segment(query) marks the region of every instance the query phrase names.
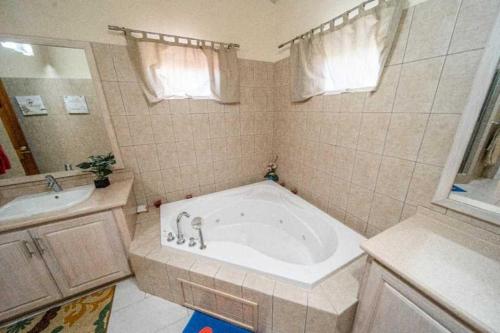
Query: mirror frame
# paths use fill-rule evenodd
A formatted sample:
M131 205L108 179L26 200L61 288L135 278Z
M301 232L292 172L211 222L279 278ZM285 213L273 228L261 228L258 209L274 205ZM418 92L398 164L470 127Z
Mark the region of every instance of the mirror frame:
M124 165L109 111L105 98L99 74L90 42L59 39L41 37L13 35L0 34L0 39L15 42L41 45L59 47L75 48L84 50L92 80L96 91L97 105L101 110L103 117L103 123L111 144L111 148L116 160L114 170L124 169ZM57 178L69 177L83 174L86 172L79 170L73 170L69 171L58 171L34 175L0 179L0 187L37 181L44 180L45 176L49 174Z
M450 193L466 151L469 142L473 134L474 126L470 125L476 123L481 111L496 70L500 60L500 14L498 14L491 32L472 84L468 99L458 126L450 152L446 163L443 169L439 183L432 201L435 204L500 226L500 214L454 200L449 198Z

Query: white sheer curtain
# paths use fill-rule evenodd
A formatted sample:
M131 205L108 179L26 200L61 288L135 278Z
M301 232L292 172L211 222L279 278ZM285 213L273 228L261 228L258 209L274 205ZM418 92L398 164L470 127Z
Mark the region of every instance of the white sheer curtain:
M364 91L372 91L376 89L395 36L402 12L402 1L396 0L379 0L380 2L376 7L369 9L361 9L356 17L344 21L341 25L332 27L327 31L313 35L294 43L291 47L290 63L291 67L291 97L294 102L302 101L319 94L328 93L332 94L345 92Z
M165 99L185 98L206 99L214 99L224 103L234 103L239 102L239 74L237 62L236 50L223 48L219 50L188 46L180 46L146 40L142 40L131 37L128 41L128 48L132 59L141 78L143 90L150 103L155 103ZM238 90L231 89L238 85Z

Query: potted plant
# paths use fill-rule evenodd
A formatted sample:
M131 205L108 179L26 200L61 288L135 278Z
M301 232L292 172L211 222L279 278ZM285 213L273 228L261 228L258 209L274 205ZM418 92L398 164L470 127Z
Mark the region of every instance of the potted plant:
M278 167L276 163L278 159L278 156L276 156L273 162L269 163L266 168L266 173L264 177L266 179L271 180L277 182L279 181L279 177L276 172L276 171Z
M96 178L94 181L96 188L104 188L110 185L110 182L108 177L112 172L112 167L116 162L114 155L110 153L106 155L100 155L90 156L88 162L83 162L77 165L78 168L88 171L95 174Z

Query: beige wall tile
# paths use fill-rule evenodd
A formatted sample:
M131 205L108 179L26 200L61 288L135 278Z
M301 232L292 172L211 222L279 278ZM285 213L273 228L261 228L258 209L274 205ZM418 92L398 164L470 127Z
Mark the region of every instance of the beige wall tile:
M366 113L362 115L362 119L359 137L357 147L357 149L362 151L376 153L382 154L383 150L386 136L390 121L391 115L390 113Z
M352 183L366 189L374 190L376 184L378 172L382 156L378 154L374 154L366 152L358 151L356 153L355 161L352 178Z
M341 179L351 181L354 164L355 158L355 151L352 149L341 147L336 147L335 149L333 167L332 171L334 176Z
M103 81L102 84L103 91L105 95L106 100L109 112L112 115L124 115L126 114L121 95L119 86L117 82L111 82Z
M408 203L415 206L421 205L429 208L433 207L430 202L431 202L441 175L442 167L428 165L417 163L415 169L410 185L406 201Z
M153 134L154 142L156 143L171 142L175 141L174 133L172 123L171 114L160 114L158 115L152 115L150 116Z
M342 221L345 225L363 235L365 234L367 225L367 222L364 220L348 213L347 213L344 220Z
M181 168L186 165L191 165L196 164L196 159L194 143L191 138L191 140L179 141L176 142L176 148L179 165Z
M276 286L274 291L273 304L273 331L281 332L298 333L304 332L306 319L307 305L307 293L303 290L297 287L279 282L276 282ZM293 322L290 318L294 318Z
M387 62L390 65L397 64L401 64L403 61L404 54L406 47L412 19L415 7L411 7L403 11L400 23L397 34L396 34L393 46Z
M156 148L155 144L149 144L147 145L140 145L134 146L135 154L136 157L139 162L139 168L141 172L152 171L160 170L160 165Z
M340 95L341 100L340 105L341 103L340 112L347 113L357 113L362 112L365 104L366 96L367 98L367 93L361 92L355 93L344 93Z
M190 117L183 114L176 113L172 115L172 124L174 132L174 136L176 141L185 141L193 139L193 132L192 123Z
M397 86L399 81L400 73L401 69L401 65L397 65L393 66L385 67L378 87L376 91L371 93L367 94L365 106L363 112L392 112L393 105Z
M226 134L225 119L224 113L211 113L209 115L210 137L212 138L225 137Z
M203 139L207 139L210 137L209 118L208 114L194 114L192 115L191 116L191 122L192 126L193 138L196 140Z
M459 0L441 0L439 1L427 1L416 6L414 12L404 59L405 62L438 56L446 54L452 34L461 1Z
M348 113L344 113L339 115L338 119L339 121L337 141L337 145L348 148L355 148L357 144L359 133L359 129L361 121L361 113L354 113L350 114Z
M175 143L171 142L172 143L161 143L157 145L157 149L159 162L161 169L166 169L175 168L179 167L179 160L177 152L177 148Z
M417 155L423 136L429 115L427 114L410 114L401 113L392 115L384 150L384 155L411 160L416 160Z
M125 46L117 45L111 45L111 52L113 59L114 67L116 72L116 76L118 81L127 82L133 82L137 81L134 69Z
M384 156L382 160L376 186L376 192L380 193L401 201L405 199L414 169L415 162L401 159Z
M379 230L384 230L391 227L399 222L403 207L403 201L396 200L387 196L375 193L373 202L368 223L370 225L372 225Z
M453 142L455 133L461 116L452 114L449 115L445 114L432 114L429 119L429 120L417 161L423 163L444 166Z
M397 91L393 112L429 113L434 99L444 61L444 57L429 59L410 63L402 65L401 75Z
M179 167L173 167L175 168L170 168L161 170L161 178L166 193L177 191L181 190L183 187L182 177L181 176L181 172Z
M115 70L113 62L113 58L111 52L111 46L107 44L96 43L92 43L92 49L98 70L101 80L106 81L116 81L117 79Z
M133 144L135 145L150 144L154 142L153 135L153 130L151 124L151 119L149 115L138 115L136 116L127 116L127 119L132 140Z
M142 114L148 113L148 106L139 84L134 82L120 82L119 85L122 98L126 113L129 115L133 115Z
M368 221L372 199L373 197L373 191L366 189L356 185L352 184L350 190L347 207L347 213L356 217L364 221Z
M459 12L450 46L449 53L455 53L484 47L493 25L495 18L500 6L500 1L496 0L463 0Z
M482 50L476 50L453 55L449 55L446 59L442 74L437 91L435 101L431 111L434 113L452 113L461 114L465 106L479 62L482 54Z

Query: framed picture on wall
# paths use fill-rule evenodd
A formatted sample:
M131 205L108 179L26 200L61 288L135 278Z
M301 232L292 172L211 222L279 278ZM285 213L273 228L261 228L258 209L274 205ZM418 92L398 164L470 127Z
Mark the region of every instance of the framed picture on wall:
M20 108L24 116L41 115L45 115L48 113L45 107L41 96L37 95L32 95L30 96L15 96L16 101Z
M64 96L64 103L66 111L70 114L88 114L89 112L85 96L80 96L72 95L70 96Z

